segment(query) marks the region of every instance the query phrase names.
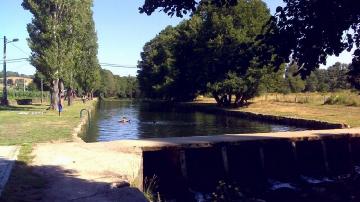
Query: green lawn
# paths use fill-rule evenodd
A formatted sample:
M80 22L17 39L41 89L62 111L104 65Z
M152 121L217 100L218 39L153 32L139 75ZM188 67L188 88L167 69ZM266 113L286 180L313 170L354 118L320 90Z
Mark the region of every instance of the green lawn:
M41 105L36 105L22 106L18 105L7 107L0 107L0 145L11 145L27 143L33 143L55 141L71 141L72 137L71 138L72 131L80 122L80 117L79 113L81 109L93 106L95 101L90 101L84 104L80 101L76 101L73 106L69 107L65 106L60 118L57 111L46 110L49 106Z

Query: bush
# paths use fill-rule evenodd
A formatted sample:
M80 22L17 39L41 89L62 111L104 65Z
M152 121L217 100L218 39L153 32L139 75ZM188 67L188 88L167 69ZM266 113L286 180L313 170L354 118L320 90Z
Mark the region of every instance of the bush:
M355 106L360 106L360 100L359 96L351 93L339 93L341 94L336 94L332 95L325 100L324 104L331 105L338 105Z
M12 100L19 99L40 99L41 97L41 91L27 91L19 90L9 89L8 92L8 99L14 99ZM46 99L50 97L50 96L49 92L45 91L43 93L44 99ZM2 90L0 93L0 97L2 97Z

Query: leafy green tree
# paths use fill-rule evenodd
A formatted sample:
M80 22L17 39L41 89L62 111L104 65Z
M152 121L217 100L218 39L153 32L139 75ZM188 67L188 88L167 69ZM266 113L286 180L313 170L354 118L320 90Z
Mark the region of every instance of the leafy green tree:
M76 58L74 66L76 71L74 72L77 85L83 91L91 98L93 97L93 93L100 87L100 70L101 68L97 57L98 51L97 37L95 29L95 24L93 18L93 13L91 9L93 5L92 0L87 0L82 2L81 12L79 12L78 17L79 19L76 24L78 34L76 39L77 41L76 46L77 51ZM70 89L75 86L70 85Z
M97 91L96 93L102 96L107 97L131 98L135 98L139 97L140 93L139 90L138 81L136 77L130 76L125 76L113 75L111 71L102 69L100 72L101 81L100 83L100 87Z
M27 27L29 34L28 44L31 50L30 62L45 78L44 82L50 86L51 98L51 109L57 109L60 99L64 92L66 85L70 91L74 87L81 87L84 91L89 92L93 91L98 85L100 67L97 60L97 40L91 10L92 0L80 0L76 1L68 0L24 0L22 6L33 14L33 18L31 23Z
M117 81L117 96L120 98L137 98L139 95L139 93L137 79L136 77L129 76L125 77L115 76L115 77Z
M360 90L360 50L356 50L355 53L355 58L354 58L352 63L349 68L349 80L352 85L358 90Z
M347 76L349 69L347 64L342 64L338 62L333 65L327 68L327 74L329 82L329 87L330 91L334 91L340 89L349 89L350 87L350 85L348 81Z
M317 91L320 92L328 92L330 87L329 86L329 80L327 74L327 70L325 69L316 69L318 70L314 71L315 77L316 75L316 79L318 82Z
M138 72L138 78L141 91L144 97L166 99L165 95L169 93L172 82L173 81L170 75L174 65L173 48L175 43L177 42L175 38L176 32L175 28L169 26L166 28L153 39L150 42L146 43L141 54L141 60L138 65L141 68Z
M301 66L298 70L301 74L303 78L308 75L321 64L326 64L326 59L328 55L334 55L338 56L344 50L350 51L355 46L358 48L354 55L353 63L356 64L359 60L360 50L360 1L356 0L341 0L337 1L321 0L314 1L296 0L284 0L286 6L277 8L276 20L276 24L281 35L287 37L279 38L278 41L282 40L288 42L282 46L288 50L284 56L287 57L292 53L292 58ZM350 28L354 33L349 32ZM358 68L355 64L354 69Z
M40 90L38 89L36 84L33 82L31 82L31 84L30 82L26 88L28 91L36 91Z
M277 8L277 13L273 19L269 22L271 29L268 29L267 38L266 42L269 46L271 43L276 50L271 50L279 55L275 63L275 68L279 68L281 63L288 60L290 54L294 61L300 64L298 71L304 79L321 64L325 64L328 55L338 55L345 50L350 51L355 46L354 58L350 67L349 78L354 87L360 90L359 80L360 82L360 25L360 1L356 0L342 0L338 1L320 0L315 1L295 0L284 0L286 6ZM169 1L155 0L145 0L144 5L139 9L141 13L152 14L156 9L160 9L171 16L175 14L181 17L189 12L194 12L197 8L199 1L193 0L173 0ZM239 1L235 0L212 0L206 1L204 0L199 3L209 3L219 6L235 6Z
M145 13L149 15L151 15L155 10L159 8L166 13L172 16L175 14L177 16L181 17L185 14L186 14L190 11L195 11L198 4L198 1L194 0L171 0L167 1L159 0L145 0L145 1L143 6L139 8L140 13ZM236 0L211 0L209 1L203 1L201 2L210 3L219 6L232 6L236 5L238 1Z
M100 72L101 81L100 84L100 89L99 89L101 94L102 94L106 97L112 97L116 95L116 81L112 72L108 70L102 69Z
M319 86L318 80L315 74L313 73L311 73L309 77L306 79L305 84L305 89L303 89L307 92L315 92L319 89L318 84Z
M259 92L260 94L265 93L288 93L289 91L288 86L286 85L284 76L285 74L285 64L282 64L278 71L274 71L274 69L270 68L265 69L259 84Z
M296 63L293 63L288 67L286 71L285 78L287 84L290 91L290 92L295 93L302 92L305 88L305 81L299 76L301 75L296 75L296 74L298 67Z
M257 92L259 84L265 68L270 68L262 63L257 56L260 50L257 39L270 17L269 12L264 3L258 0L241 1L234 7L219 7L208 4L202 4L190 20L184 22L175 28L167 28L145 46L139 66L139 81L140 87L147 97L174 100L190 100L195 97L197 93L211 92L220 105L242 105ZM236 88L235 85L245 85ZM226 85L221 83L226 81ZM231 99L231 95L236 98Z
M41 0L37 1L33 0L24 0L22 5L25 9L30 11L34 16L31 23L27 27L30 37L28 40L29 46L32 51L30 58L31 64L46 77L46 82L50 84L51 100L51 109L57 109L61 93L62 84L61 84L68 75L66 75L72 58L73 50L68 46L74 33L72 33L74 26L70 23L75 14L75 1L61 0Z
M46 81L46 79L44 75L43 75L38 71L36 71L34 75L34 83L36 84L37 88L37 89L41 89L41 84L42 82L40 81L43 81L43 90L45 91L49 91L50 89L49 83L44 82Z

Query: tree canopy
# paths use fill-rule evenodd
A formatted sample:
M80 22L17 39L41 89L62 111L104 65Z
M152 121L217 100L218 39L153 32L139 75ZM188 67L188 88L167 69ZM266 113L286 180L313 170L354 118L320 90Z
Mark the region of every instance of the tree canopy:
M275 16L268 24L273 26L269 31L270 38L266 41L273 44L277 48L276 52L279 57L288 62L290 56L299 66L297 73L301 74L302 78L309 76L311 72L318 68L320 64L326 64L326 59L328 55L333 55L337 56L345 50L349 51L354 47L356 48L349 74L349 79L356 88L360 90L360 1L356 0L337 0L339 1L323 0L312 1L304 0L284 0L286 6L277 8L277 12ZM181 17L189 11L194 12L198 7L199 1L193 0L173 0L169 1L155 0L145 0L144 5L140 9L140 13L145 13L149 15L159 8L164 12L172 16L174 14ZM233 6L237 4L239 0L202 0L200 3L209 3L219 6ZM280 62L274 64L279 68Z
M49 84L51 93L51 104L52 108L56 109L65 87L71 88L80 88L85 92L90 93L96 89L99 84L99 76L100 66L97 59L97 39L93 19L92 9L93 0L81 0L77 1L69 0L24 0L22 4L23 8L33 14L32 22L28 24L27 28L29 33L28 43L31 50L30 63L45 77L45 82Z
M155 10L160 8L162 11L170 15L171 16L175 15L179 17L181 17L185 14L186 14L190 11L195 11L199 3L195 0L165 0L167 1L161 0L145 0L144 4L143 6L139 8L140 13L146 13L147 15L151 15ZM207 1L202 1L202 3L210 3L214 5L221 6L233 6L237 4L238 0L209 0Z
M308 75L321 64L326 64L326 59L328 55L333 55L338 56L344 50L350 51L354 46L358 49L354 52L355 57L353 62L356 66L360 51L360 1L356 0L341 0L337 1L321 0L314 1L298 0L284 0L286 5L283 7L278 7L276 16L277 26L281 35L286 37L287 47L292 58L301 66L298 70L300 74L304 77Z
M191 100L199 93L211 93L220 105L230 106L230 104L241 105L257 93L260 81L267 67L264 62L259 59L263 44L258 41L258 36L262 34L265 26L270 17L269 11L261 0L242 1L233 7L218 7L211 4L201 4L191 19L183 22L175 28L168 27L152 40L144 46L144 50L141 55L142 59L139 63L139 82L141 90L147 97L174 100Z

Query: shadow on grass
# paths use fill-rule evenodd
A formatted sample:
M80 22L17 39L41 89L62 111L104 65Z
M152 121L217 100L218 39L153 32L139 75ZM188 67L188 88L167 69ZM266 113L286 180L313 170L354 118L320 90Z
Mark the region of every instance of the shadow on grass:
M147 201L142 193L138 189L126 186L112 186L108 183L91 181L78 178L76 176L72 170L65 170L58 166L29 166L23 162L17 160L16 162L8 182L0 199L1 202L10 202L21 201L25 202L42 201L109 201L140 202Z
M0 111L26 111L35 110L39 110L39 108L37 108L32 105L26 106L27 107L23 106L1 106L0 104Z

